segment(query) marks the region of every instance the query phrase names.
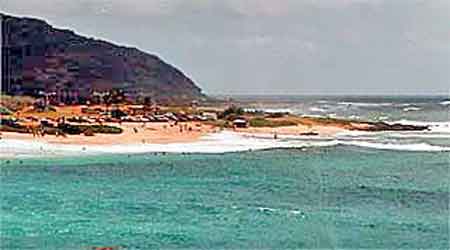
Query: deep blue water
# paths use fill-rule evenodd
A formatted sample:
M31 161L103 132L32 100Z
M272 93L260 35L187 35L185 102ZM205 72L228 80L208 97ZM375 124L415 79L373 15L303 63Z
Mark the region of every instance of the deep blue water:
M383 249L449 249L449 214L450 160L448 152L428 153L389 151L339 146L340 147L259 151L240 153L214 154L170 154L120 155L74 158L1 160L0 191L1 249L91 249L97 246L116 246L122 249L330 249L378 248Z

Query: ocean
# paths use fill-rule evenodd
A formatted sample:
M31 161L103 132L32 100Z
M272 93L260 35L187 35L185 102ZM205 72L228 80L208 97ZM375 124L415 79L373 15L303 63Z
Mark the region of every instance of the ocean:
M277 111L275 110L287 111L298 114L304 115L333 117L357 120L383 121L390 122L450 122L450 96L294 96L243 96L236 96L231 98L247 108L259 109Z
M288 109L299 114L315 115L433 125L430 131L417 132L350 133L331 138L288 137L277 140L261 138L242 138L232 134L220 134L209 137L198 143L173 145L114 147L109 149L91 148L83 151L79 148L0 141L3 151L8 151L8 156L1 159L0 184L0 249L92 249L109 246L118 249L449 249L450 157L449 105L446 98L438 97L390 98L354 97L311 98L291 97L288 101L262 100L258 96L239 100L249 108L276 110Z

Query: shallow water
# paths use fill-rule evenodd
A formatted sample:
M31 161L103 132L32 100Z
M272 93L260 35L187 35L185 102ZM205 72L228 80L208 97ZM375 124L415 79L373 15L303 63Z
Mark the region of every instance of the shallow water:
M1 249L90 249L94 246L118 246L122 249L263 249L330 248L449 249L449 213L450 161L448 152L411 152L387 151L347 146L326 148L274 150L220 154L161 154L88 156L80 158L69 158L1 160L1 207Z

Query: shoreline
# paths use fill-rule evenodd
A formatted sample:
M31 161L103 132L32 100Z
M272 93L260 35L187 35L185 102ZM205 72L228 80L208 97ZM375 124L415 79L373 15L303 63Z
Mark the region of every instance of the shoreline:
M5 160L27 158L81 157L86 156L119 155L153 153L196 153L213 154L278 149L301 149L303 152L309 148L317 148L343 146L349 146L377 150L381 150L419 152L450 152L450 145L444 146L435 145L427 143L420 143L398 144L380 141L365 140L363 135L360 139L356 137L348 136L352 134L345 132L331 136L315 136L311 137L307 136L298 136L282 134L278 139L274 139L271 134L259 134L228 131L220 131L222 132L207 133L193 140L166 143L102 144L61 144L34 140L4 139L0 140L0 159Z
M109 134L99 133L89 136L83 134L62 136L50 135L38 137L28 133L6 132L1 132L0 149L0 159L9 159L26 157L81 156L90 155L155 153L220 153L285 148L331 147L341 145L386 150L433 152L450 151L450 144L436 144L431 141L418 141L413 138L432 139L441 139L450 138L450 133L441 134L442 127L434 127L430 130L401 130L383 131L373 130L374 123L322 118L296 117L288 117L292 120L295 120L297 125L292 125L273 127L267 127L221 128L217 124L198 121L180 122L106 122L102 124L123 129L121 134ZM396 139L410 138L404 142ZM82 125L90 125L82 123L76 123ZM400 124L395 126L409 126Z
M202 137L223 131L233 132L233 133L255 137L267 137L288 136L299 136L305 133L316 133L312 137L322 138L323 137L334 137L337 133L350 132L347 129L335 126L326 126L318 125L310 126L299 124L295 126L288 126L272 128L268 127L253 127L229 129L231 128L221 129L213 125L209 125L199 122L185 122L175 126L165 123L127 123L125 122L121 124L115 123L105 123L105 125L115 126L124 130L119 134L106 134L98 133L93 136L77 135L67 135L66 137L51 135L47 135L43 137L36 137L29 133L3 132L1 134L2 139L6 139L30 141L53 144L72 145L102 145L106 146L119 145L158 144L187 143L194 143L200 141Z

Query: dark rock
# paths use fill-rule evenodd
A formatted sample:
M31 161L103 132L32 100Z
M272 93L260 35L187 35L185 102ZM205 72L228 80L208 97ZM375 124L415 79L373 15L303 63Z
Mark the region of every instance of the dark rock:
M320 134L316 132L304 132L299 134L302 136L317 136Z
M382 122L375 122L373 123L367 123L370 125L366 128L362 129L357 129L359 130L372 131L376 132L377 131L422 131L427 130L430 128L428 126L408 125L395 123L397 124L390 124Z

